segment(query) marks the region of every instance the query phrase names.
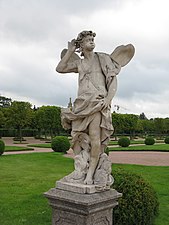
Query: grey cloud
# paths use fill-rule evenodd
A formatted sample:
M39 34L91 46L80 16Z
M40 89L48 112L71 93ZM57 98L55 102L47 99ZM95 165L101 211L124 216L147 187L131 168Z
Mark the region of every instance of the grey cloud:
M123 1L116 0L114 1L107 0L103 1L101 0L85 1L73 0L75 1L63 0L62 1L56 0L49 0L51 1L43 0L39 1L33 0L25 1L27 0L12 0L14 1L6 0L1 0L0 5L0 32L2 37L15 40L16 42L41 41L45 40L49 38L57 38L58 34L64 34L71 33L72 28L70 18L72 16L76 16L80 18L86 19L92 13L94 13L103 8L108 8L112 7L118 9Z
M69 32L69 26L68 19L69 15L66 15L62 9L58 7L58 1L32 1L34 0L27 1L23 0L13 1L7 1L1 1L0 14L0 28L1 38L7 39L22 43L29 42L33 42L44 41L51 38L56 38L61 31L65 33Z
M144 94L151 94L151 95L159 93L159 94L164 92L165 90L169 89L169 79L168 72L164 70L159 67L158 69L154 68L146 68L142 67L138 68L137 65L132 65L132 67L126 68L125 72L125 68L119 76L119 84L120 82L118 93L119 96L125 98L133 98L136 93L140 94L140 96Z
M134 59L121 72L118 77L118 86L117 97L130 105L132 100L132 102L143 101L147 98L147 106L161 97L164 102L168 102L167 91L169 88L169 66L168 62L169 58L169 54L167 50L169 33L166 32L165 37L161 36L159 39L153 36L147 39L148 35L144 36L140 33L136 23L132 26L137 30L126 27L127 23L124 19L119 28L118 24L118 20L107 20L104 22L104 18L101 18L105 27L101 27L96 21L100 19L99 13L103 10L111 9L116 14L129 3L136 4L134 0L115 0L117 1L105 0L82 1L76 0L72 1L68 0L43 0L39 1L35 0L0 0L0 72L1 78L0 89L0 93L11 93L12 96L28 97L30 100L44 104L50 104L66 106L70 97L75 98L77 90L77 75L60 75L55 72L55 67L59 60L60 51L67 46L67 41L74 37L83 29L83 25L87 26L91 25L92 29L97 33L96 40L96 51L111 53L117 45L132 43L136 46L136 53ZM164 103L162 104L161 112L164 107ZM93 15L97 18L93 21Z

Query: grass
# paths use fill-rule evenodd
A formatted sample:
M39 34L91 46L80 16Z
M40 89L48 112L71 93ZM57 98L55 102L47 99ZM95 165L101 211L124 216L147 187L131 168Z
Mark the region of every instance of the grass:
M132 140L131 139L130 144L144 144L144 140ZM109 145L118 145L118 141L111 141L110 140Z
M32 147L46 148L51 148L51 143L46 143L42 144L30 144L27 146Z
M44 192L55 186L55 181L58 180L73 170L73 160L66 158L62 157L61 154L55 153L47 154L49 153L33 153L35 154L9 155L5 155L0 158L0 181L0 191L1 195L0 202L0 224L5 225L51 225L51 210L46 199L43 195Z
M130 143L131 145L136 144L144 144L144 140L131 140ZM111 141L110 140L109 145L118 145L118 141ZM156 140L156 143L164 143L164 140Z
M137 146L121 147L109 147L109 150L112 151L161 151L168 152L169 150L169 144L158 144L156 145L145 145Z
M35 149L26 147L22 146L24 147L16 146L5 146L5 152L16 151L27 151L31 150L30 151Z
M41 153L14 155L4 155L0 157L0 191L1 195L0 202L0 224L7 225L51 225L51 209L48 205L47 199L42 194L55 186L55 181L70 173L73 169L73 160L62 156L61 153L52 152L54 153ZM138 165L116 165L114 164L112 169L121 167L122 168L140 174L148 181L152 184L156 191L157 191L160 203L160 214L156 221L155 225L169 225L169 167L142 166Z

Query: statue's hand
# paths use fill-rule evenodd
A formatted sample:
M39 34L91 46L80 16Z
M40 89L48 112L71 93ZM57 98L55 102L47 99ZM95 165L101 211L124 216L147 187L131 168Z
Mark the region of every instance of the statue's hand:
M112 107L111 106L111 100L110 99L105 97L103 100L102 104L103 108L104 109Z
M68 42L68 50L72 52L75 52L76 48L77 48L75 43L75 39L74 39L70 42Z

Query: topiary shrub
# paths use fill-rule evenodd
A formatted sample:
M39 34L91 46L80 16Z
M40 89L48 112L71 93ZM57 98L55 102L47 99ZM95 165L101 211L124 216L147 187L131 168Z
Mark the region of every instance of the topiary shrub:
M145 182L143 178L141 176L122 170L118 170L114 171L113 176L115 180L113 187L114 188L119 192L123 194L123 195L119 200L119 205L114 209L113 220L113 224L120 225L152 225L155 218L158 214L159 210L159 204L158 199L156 193L153 188L149 183Z
M146 146L147 145L154 145L155 143L155 139L151 137L147 137L144 142Z
M70 143L68 137L64 136L57 136L53 138L51 144L51 148L56 152L61 152L66 153L66 151L68 151L70 147Z
M169 137L166 137L164 140L165 143L168 144L169 144Z
M3 140L0 140L0 155L2 155L4 153L5 149L5 144Z
M123 137L118 140L118 145L122 147L128 147L130 145L130 141L129 138L125 137Z

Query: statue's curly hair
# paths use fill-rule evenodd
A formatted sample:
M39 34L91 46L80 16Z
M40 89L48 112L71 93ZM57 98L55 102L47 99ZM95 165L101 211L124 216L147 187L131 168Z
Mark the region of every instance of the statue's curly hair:
M75 41L77 48L80 48L80 44L82 43L83 39L84 38L88 36L89 35L95 37L96 35L97 34L91 31L83 31L79 33L76 40Z

